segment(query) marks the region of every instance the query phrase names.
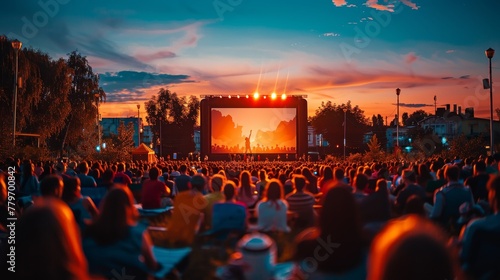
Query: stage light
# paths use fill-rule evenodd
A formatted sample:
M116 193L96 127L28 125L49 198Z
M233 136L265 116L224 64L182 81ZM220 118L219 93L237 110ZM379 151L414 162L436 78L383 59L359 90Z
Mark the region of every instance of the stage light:
M286 94L283 93L281 96L281 99L284 100L287 98Z
M268 97L265 95L262 97L265 99Z
M257 92L255 92L253 96L255 98L253 99L258 99L259 97L259 93Z
M276 99L277 96L275 92L274 91L271 95L271 97L273 100Z
M220 98L222 98L222 95L220 95Z
M247 100L249 97L249 95L246 95Z
M228 97L230 100L231 96L231 95L229 95Z
M237 95L237 98L240 98L240 95Z

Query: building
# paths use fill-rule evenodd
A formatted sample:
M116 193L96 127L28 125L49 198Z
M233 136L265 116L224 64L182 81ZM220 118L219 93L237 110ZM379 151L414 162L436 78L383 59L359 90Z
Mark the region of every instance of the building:
M308 148L326 147L329 145L328 141L324 140L323 135L315 132L313 126L309 125L307 130L308 132Z

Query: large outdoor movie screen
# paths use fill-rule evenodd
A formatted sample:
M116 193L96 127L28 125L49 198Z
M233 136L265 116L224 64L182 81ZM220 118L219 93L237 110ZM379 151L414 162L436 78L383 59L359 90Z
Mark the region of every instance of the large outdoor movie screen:
M211 152L215 154L226 153L245 153L254 154L277 153L296 153L297 147L297 108L211 108Z

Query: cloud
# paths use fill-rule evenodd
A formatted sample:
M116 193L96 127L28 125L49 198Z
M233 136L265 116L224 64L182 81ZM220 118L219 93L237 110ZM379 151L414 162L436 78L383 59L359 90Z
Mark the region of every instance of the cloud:
M413 52L408 53L405 57L405 61L407 64L411 64L417 60L418 58L418 56Z
M462 75L464 76L460 76L459 79L470 79L470 75Z
M192 83L195 81L188 79L191 77L187 75L174 75L143 72L129 71L122 71L118 72L108 72L99 75L100 79L100 84L106 93L107 95L107 102L124 102L134 100L144 100L148 98L144 96L145 89L157 86L166 87L170 85L182 83Z
M401 0L402 3L411 8L415 10L417 10L420 8L417 5L409 0Z
M336 7L345 6L347 5L347 1L345 0L332 0L333 3Z
M448 54L454 53L456 51L452 49L448 50L445 52Z
M431 104L413 103L399 103L400 108L401 107L412 108L419 108L430 107L435 106ZM392 105L396 106L398 105L394 103Z
M366 0L368 1L364 4L367 6L374 9L384 11L394 12L394 6L393 4L383 5L378 3L378 0Z
M135 57L140 60L142 61L149 62L156 60L156 59L173 58L177 56L176 54L172 52L167 50L162 50L164 51L158 51L153 53L145 54L136 54Z
M323 33L322 36L327 37L339 37L340 35L339 33L329 32L325 33Z

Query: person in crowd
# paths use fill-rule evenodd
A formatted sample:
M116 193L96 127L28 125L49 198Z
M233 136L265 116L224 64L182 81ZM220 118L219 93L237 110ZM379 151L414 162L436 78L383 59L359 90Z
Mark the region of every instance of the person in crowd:
M447 238L444 232L437 226L430 221L416 215L408 215L392 221L380 232L372 243L369 256L367 280L392 280L407 279L411 280L430 279L440 280L443 279L464 279L458 265L457 257L451 250L446 247L447 242Z
M434 180L427 165L425 164L419 164L418 167L418 173L417 180L417 184L423 188L426 189L428 184L432 181L434 181Z
M211 225L212 217L212 213L211 209L215 203L223 202L225 201L225 197L221 190L225 183L224 177L219 174L215 174L210 178L209 189L209 193L204 196L207 202L207 208L206 215L204 219L205 229L209 229Z
M257 225L260 231L267 232L275 231L282 232L289 232L290 230L287 224L287 216L288 204L284 198L284 194L283 187L280 181L276 179L271 179L267 184L264 192L263 199L256 205L257 215Z
M245 170L240 173L240 177L238 189L238 195L237 200L241 202L246 205L247 208L252 208L254 207L256 202L257 202L256 186L252 183L251 178L250 172Z
M65 203L58 199L50 198L44 198L37 201L35 205L26 210L20 218L16 228L16 260L15 273L11 274L12 279L59 279L63 280L84 279L90 279L87 270L87 262L83 252L81 243L80 232L69 207Z
M208 202L202 194L205 184L205 180L203 176L199 175L194 175L191 180L187 190L183 190L179 189L179 193L174 200L174 207L175 211L172 214L167 233L167 239L171 246L186 246L191 244L194 240L195 235L199 230L203 222L203 219L209 209L207 209Z
M318 180L318 184L321 193L326 193L327 191L328 190L324 187L332 180L334 180L334 174L332 168L329 166L324 166L322 169L322 175Z
M103 187L107 189L108 190L112 188L114 184L114 172L109 168L107 168L102 174L100 182L97 186L98 187Z
M297 214L294 225L295 228L305 228L310 227L314 225L316 219L314 210L315 198L312 194L304 191L304 189L308 182L306 178L302 175L294 175L292 179L293 187L294 191L286 196L286 200L289 206L288 210L293 212Z
M365 190L368 186L368 176L362 173L357 173L354 179L354 190L353 195L355 199L357 202L361 202L363 200L367 197Z
M318 179L308 167L303 167L301 170L302 175L305 176L309 183L306 187L306 191L307 191L314 195L318 194L319 190L318 191L317 181Z
M268 179L267 172L265 169L261 169L258 174L259 174L259 180L256 184L256 186L258 193L258 200L261 200L265 189L265 187L267 184Z
M445 170L445 177L448 182L445 186L436 191L434 198L434 205L430 214L430 218L440 223L453 233L458 234L460 230L457 226L457 222L460 216L459 209L461 204L467 202L474 206L474 201L472 193L469 188L464 186L463 184L459 182L460 168L456 166L447 166Z
M82 189L83 188L93 188L97 187L97 183L93 177L87 175L89 170L88 163L85 161L83 161L78 164L77 170L77 176L80 180Z
M473 197L475 202L482 201L488 201L488 192L486 187L489 180L490 179L490 175L486 173L486 165L483 161L479 161L474 164L473 169L473 176L467 179L464 183L464 185L468 186L472 192Z
M91 224L87 225L83 241L83 249L89 265L89 272L94 275L110 278L115 277L114 273L130 275L137 279L146 279L148 275L160 268L152 252L152 242L148 232L144 226L138 222L139 215L137 210L134 206L134 199L130 190L126 187L118 185L109 191L101 203L100 214Z
M98 217L98 211L92 199L86 196L82 196L81 191L80 181L77 176L63 179L64 187L62 193L62 200L68 204L74 215L77 223L79 227L83 230L88 222Z
M62 198L63 190L64 188L63 179L61 176L57 175L49 175L44 178L40 183L40 195L44 197Z
M34 172L34 166L30 161L23 163L22 174L20 184L20 192L26 196L37 195L39 194L39 182Z
M68 164L66 169L64 173L69 176L72 177L76 177L77 175L77 171L76 173L77 167L77 162L73 161L70 161Z
M425 189L426 193L426 198L425 202L431 205L433 205L434 201L433 200L435 191L439 189L447 183L447 182L444 175L444 168L441 168L436 170L436 180L430 181L428 183Z
M396 198L395 207L397 212L402 213L405 207L405 205L409 197L413 195L418 195L422 200L426 199L425 189L421 186L417 184L417 179L415 171L409 169L403 170L402 177L404 186L399 192Z
M55 172L53 168L53 166L50 162L46 162L43 167L43 171L38 177L39 181L43 180L44 177L51 174L54 174Z
M365 279L366 275L366 251L367 243L363 233L357 205L352 193L345 188L337 188L333 187L326 193L322 204L323 208L319 217L319 225L305 230L298 235L295 240L296 246L294 256L295 267L292 279ZM312 259L318 260L315 263L316 270L310 270L308 266L308 261Z
M153 209L164 208L173 203L169 197L170 195L170 191L163 182L159 181L158 178L160 174L160 170L156 167L152 167L149 171L149 178L144 181L142 185L142 201L141 201L143 209Z
M187 175L188 169L186 164L182 164L179 168L179 173L180 173L175 179L175 184L177 188L178 191L181 192L188 190L189 190L189 183L191 180L191 176Z
M114 177L113 182L127 186L128 186L132 185L132 181L130 176L126 174L125 173L125 164L121 162L117 164L117 169L114 175Z
M497 262L495 265L493 260L500 260L500 252L492 248L499 248L498 243L498 238L500 235L500 176L496 176L491 178L487 185L489 202L493 212L491 215L471 221L462 231L460 237L462 245L460 256L463 268L468 272L474 275L476 279L499 279L500 275L500 269ZM480 265L483 271L479 271L474 269L476 265ZM482 251L481 248L490 248Z

